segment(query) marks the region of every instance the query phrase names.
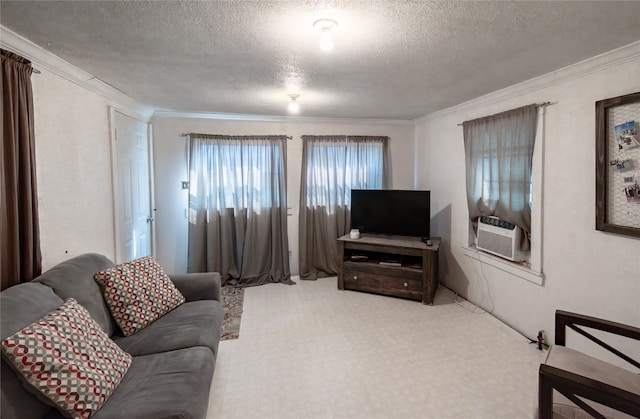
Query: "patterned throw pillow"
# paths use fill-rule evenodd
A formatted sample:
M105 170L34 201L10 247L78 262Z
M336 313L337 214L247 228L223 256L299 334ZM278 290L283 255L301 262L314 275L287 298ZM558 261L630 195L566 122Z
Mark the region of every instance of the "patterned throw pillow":
M86 309L71 298L67 300L57 309L11 336L2 341L2 349L4 356L29 384L33 386L64 413L74 418L87 418L100 409L118 385L130 366L132 357L117 346L91 317Z
M103 290L105 300L115 320L125 336L134 334L173 309L185 302L185 298L165 273L152 255L143 258L131 261L103 271L96 273L94 277Z

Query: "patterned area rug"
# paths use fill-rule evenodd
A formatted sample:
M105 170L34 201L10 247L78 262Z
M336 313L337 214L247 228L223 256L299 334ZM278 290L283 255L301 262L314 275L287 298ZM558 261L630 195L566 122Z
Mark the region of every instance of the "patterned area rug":
M237 339L239 335L242 314L243 310L244 288L235 287L226 285L222 287L222 295L224 310L224 318L222 327L221 340L226 340Z

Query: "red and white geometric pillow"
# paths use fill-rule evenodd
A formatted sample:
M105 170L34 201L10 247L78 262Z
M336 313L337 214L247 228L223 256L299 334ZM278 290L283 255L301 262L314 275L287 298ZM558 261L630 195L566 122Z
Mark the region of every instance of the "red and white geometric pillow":
M100 409L118 385L130 366L132 357L117 346L91 317L87 310L73 299L68 299L58 308L43 318L2 341L2 349L4 356L23 377L30 384L62 411L74 418L87 418Z
M185 298L165 273L153 256L149 256L128 262L95 274L94 278L102 288L105 300L115 320L125 336L134 334L162 316L185 302Z

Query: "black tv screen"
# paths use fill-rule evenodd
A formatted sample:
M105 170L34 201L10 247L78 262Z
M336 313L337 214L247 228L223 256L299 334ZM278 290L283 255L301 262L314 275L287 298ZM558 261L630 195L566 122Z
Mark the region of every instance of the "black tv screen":
M412 236L430 238L430 191L420 190L373 190L353 189L351 193L351 229L359 229L361 233L408 236Z

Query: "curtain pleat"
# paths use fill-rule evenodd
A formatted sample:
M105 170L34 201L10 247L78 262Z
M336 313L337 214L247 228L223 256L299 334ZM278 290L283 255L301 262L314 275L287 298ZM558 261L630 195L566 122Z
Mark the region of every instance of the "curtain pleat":
M521 250L530 250L529 238L531 230L531 195L532 161L537 125L537 105L530 105L494 115L470 121L463 122L466 168L466 179L467 197L470 220L477 229L477 219L482 215L494 216L517 225L526 232L519 246Z
M11 52L0 50L2 65L2 120L3 138L0 150L0 158L2 162L2 179L0 183L0 267L1 289L23 282L28 282L41 273L41 257L39 233L36 172L33 99L31 80L32 67L29 61Z
M241 286L250 286L273 282L291 283L287 229L286 188L286 136L228 136L197 134L190 134L190 153L188 255L188 272L219 272L226 283Z
M337 239L347 233L350 228L350 199L351 189L382 189L390 187L391 183L389 149L389 138L377 136L303 136L302 176L301 183L299 229L299 250L300 278L310 280L337 275Z

